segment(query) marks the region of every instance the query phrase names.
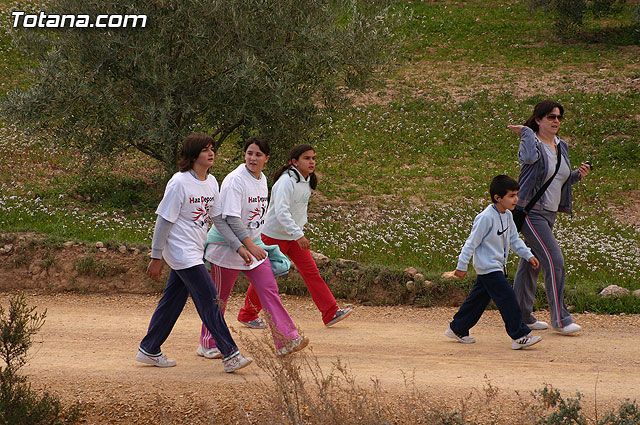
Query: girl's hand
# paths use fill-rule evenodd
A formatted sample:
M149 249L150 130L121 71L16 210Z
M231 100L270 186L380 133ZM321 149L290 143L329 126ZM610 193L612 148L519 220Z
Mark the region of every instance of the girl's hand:
M531 257L528 261L532 266L535 270L536 269L539 267L539 262L537 258L535 257Z
M256 259L260 261L266 259L267 257L267 252L262 248L258 246L255 243L251 242L249 244L245 244L246 248Z
M521 135L522 130L524 126L522 125L508 125L507 128L508 129L512 131L518 135Z
M297 240L297 242L298 244L302 250L309 250L310 248L310 244L308 240L304 236Z
M245 262L245 266L248 266L252 264L253 260L252 256L243 245L237 250L237 252L242 258Z
M465 271L457 270L457 268L454 272L454 276L458 277L458 278L462 279L466 276L467 272Z
M163 266L163 261L160 259L151 259L146 271L146 273L152 280L157 281L158 281L161 275Z
M582 162L578 170L579 173L581 178L583 178L587 176L590 172L591 171L591 167L587 164L583 163Z

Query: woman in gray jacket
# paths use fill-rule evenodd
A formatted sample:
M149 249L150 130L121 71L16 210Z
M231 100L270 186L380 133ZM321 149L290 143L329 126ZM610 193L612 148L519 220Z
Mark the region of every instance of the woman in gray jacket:
M552 328L561 334L570 334L580 331L581 327L573 321L564 301L565 270L563 254L552 232L557 212L571 213L572 204L571 186L589 174L591 167L583 162L577 170L571 170L567 143L558 137L558 131L561 125L564 109L560 104L551 100L544 100L535 106L533 114L524 125L509 125L508 129L521 136L521 140L518 155L521 166L519 181L520 186L518 208L523 208L535 195L540 187L554 174L559 157L560 165L557 173L542 197L529 212L521 230L526 243L540 262L543 272ZM514 279L514 288L523 316L524 322L532 329L542 330L548 327L547 323L537 320L532 314L538 275L541 268L535 269L527 262L521 260Z

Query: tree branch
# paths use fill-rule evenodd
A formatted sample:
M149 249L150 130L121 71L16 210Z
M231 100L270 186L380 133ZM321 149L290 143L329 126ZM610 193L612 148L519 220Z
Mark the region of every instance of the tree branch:
M218 134L219 136L215 143L214 150L216 153L225 139L244 122L244 117L242 117L232 125L223 130L219 128L213 135L214 139Z

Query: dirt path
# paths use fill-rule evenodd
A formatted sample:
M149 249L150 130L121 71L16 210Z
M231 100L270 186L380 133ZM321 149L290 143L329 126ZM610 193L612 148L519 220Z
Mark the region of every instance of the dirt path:
M371 377L378 377L386 389L401 392L405 389L404 374L413 376L418 386L441 397L454 400L474 389L479 390L488 382L510 398L517 390L522 394L550 384L570 396L579 391L585 395L583 403L588 407L597 396L598 403L613 404L624 398L640 399L640 355L640 316L616 316L576 315L574 319L586 329L578 336L562 336L549 331L539 331L545 340L531 349L512 351L497 311L488 311L471 333L479 341L472 345L463 345L444 337L443 332L455 310L448 308L369 307L359 306L351 317L333 328L325 328L311 299L286 296L283 302L296 323L310 338L313 352L327 368L337 356L347 362L360 383L366 385ZM31 359L24 370L36 387L43 384L67 400L78 400L87 405L88 423L144 423L150 420L173 421L180 415L193 424L206 403L223 409L231 397L235 400L253 392L257 381L267 377L255 364L234 375L224 374L220 362L196 357L200 324L192 303L188 303L173 332L163 347L165 353L178 362L177 367L166 369L148 367L134 361L136 349L159 297L135 295L33 295L29 297L29 304L48 309L47 320L31 351ZM237 326L235 319L241 300L233 297L230 301L227 315L234 330L249 334L259 332ZM544 321L548 316L543 312L539 316Z

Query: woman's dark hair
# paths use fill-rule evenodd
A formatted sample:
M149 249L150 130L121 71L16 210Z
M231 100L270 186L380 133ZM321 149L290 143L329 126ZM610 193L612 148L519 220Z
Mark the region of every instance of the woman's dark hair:
M562 105L554 101L548 99L538 103L535 107L533 113L525 123L524 125L530 128L535 132L539 132L539 126L535 119L542 119L552 112L554 108L558 108L561 116L564 114L564 109Z
M215 140L210 136L203 134L192 134L185 138L182 145L181 157L178 162L179 171L184 172L191 170L193 168L193 164L197 159L203 149L210 145L215 147Z
M514 191L519 190L519 183L512 178L506 175L497 175L492 181L490 185L489 192L493 203L496 203L495 195L498 195L500 197L504 197L508 191Z
M251 144L256 144L265 155L268 156L270 155L270 149L271 151L270 143L265 139L259 136L253 136L246 140L244 143L243 151L246 152L248 148Z
M303 153L310 150L315 151L311 145L307 144L303 144L295 147L291 150L290 155L289 162L274 173L274 184L284 172L290 170L294 171L297 178L297 182L300 182L301 176L298 170L296 170L292 162L293 159L298 160ZM314 190L316 189L318 181L314 171L309 176L309 181L311 189Z

